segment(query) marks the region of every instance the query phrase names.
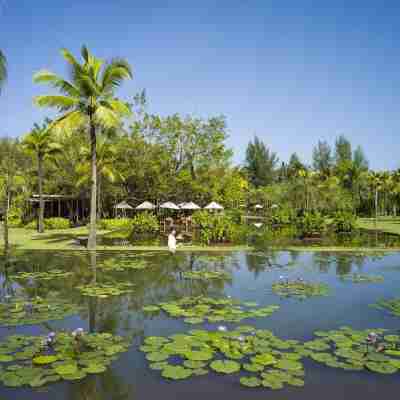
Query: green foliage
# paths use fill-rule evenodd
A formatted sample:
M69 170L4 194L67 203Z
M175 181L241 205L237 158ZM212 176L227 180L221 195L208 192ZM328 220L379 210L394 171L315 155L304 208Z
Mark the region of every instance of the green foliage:
M111 296L119 296L131 292L133 284L130 282L122 282L118 283L109 284L105 283L94 283L87 285L78 286L77 288L83 296L95 297L100 298L107 298Z
M149 233L154 233L158 232L159 228L159 223L156 215L148 212L140 212L134 217L132 221L133 231L134 234Z
M305 212L303 216L298 217L296 221L296 226L300 234L305 237L315 235L319 235L325 231L326 227L326 221L322 214L318 212Z
M270 219L272 225L287 225L291 223L295 220L295 212L292 208L286 207L278 207L274 209L273 210L271 214Z
M389 313L395 316L400 317L400 298L395 298L387 300L382 299L377 302L376 304L372 305L375 308L388 311Z
M16 358L3 355L1 362L12 363L4 370L0 370L0 380L5 386L14 387L28 386L38 387L62 380L79 380L85 378L87 373L94 374L105 372L109 364L116 358L116 354L127 351L129 343L126 339L107 333L93 333L80 335L79 339L68 333L58 332L55 337L53 345L49 348L44 345L48 338L41 336L12 335L3 340L0 346L2 353L16 353ZM110 349L117 349L110 354ZM18 358L17 355L25 355Z
M241 303L238 301L227 298L215 299L201 296L199 297L185 297L175 301L159 303L158 307L165 312L171 317L176 318L185 318L184 322L195 324L202 323L205 319L211 322L219 322L223 321L238 322L246 318L251 318L266 317L270 315L280 307L273 304L259 309L256 304L250 303ZM150 309L147 305L143 310L158 311L154 308Z
M199 238L202 243L205 244L222 242L230 240L233 236L237 227L233 222L231 217L227 215L218 213L213 213L206 211L199 211L193 214L193 223L199 227Z
M14 206L9 210L8 217L8 223L9 227L20 227L23 225L22 218L23 211L21 207L18 207Z
M353 213L349 211L345 211L341 210L342 211L338 211L333 215L333 219L331 224L333 228L336 233L348 233L354 231L356 228L356 217Z
M98 224L98 228L102 230L117 230L121 229L128 230L132 229L133 224L133 220L129 218L110 218L108 219L100 219L97 224Z
M272 288L273 292L280 296L285 297L293 297L299 299L305 299L309 297L320 296L325 296L329 293L329 289L326 284L308 282L301 280L287 281L281 280L283 281L276 282L272 284Z
M44 219L44 228L47 230L53 230L66 229L70 228L70 223L69 219L65 218L57 217L53 217L55 218L48 218ZM37 227L37 222L38 221L34 220L24 226L26 227L24 228L31 229L36 229Z

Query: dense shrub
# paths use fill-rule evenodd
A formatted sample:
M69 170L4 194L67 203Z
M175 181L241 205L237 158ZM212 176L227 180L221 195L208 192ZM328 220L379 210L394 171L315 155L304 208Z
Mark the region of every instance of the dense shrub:
M14 207L10 209L8 215L8 226L11 227L19 227L23 225L22 220L22 211L20 208L16 208Z
M98 222L98 228L104 230L109 230L126 229L130 229L132 228L133 220L129 218L113 218L111 219L100 219Z
M66 218L56 217L54 218L48 218L44 219L44 226L45 230L66 229L70 228L70 220ZM25 225L25 228L30 229L37 229L37 221L36 219Z
M207 244L212 243L223 242L228 240L232 240L238 228L238 225L235 225L233 221L231 216L224 214L217 214L211 213L207 211L197 211L193 216L193 223L199 227L199 238L202 243Z
M154 233L158 232L159 228L159 223L157 217L153 214L146 212L141 212L134 217L132 221L133 231L134 234L141 233Z
M336 233L342 233L351 232L355 230L356 226L356 216L352 213L348 211L339 211L334 214L331 226L333 226L332 227Z
M277 208L273 210L270 219L272 224L275 225L285 225L289 224L295 220L295 213L292 209L288 208L284 207L286 208Z
M305 237L314 235L318 235L325 231L326 227L326 221L324 217L321 213L317 212L305 212L303 216L298 217L296 221L296 226L301 236Z

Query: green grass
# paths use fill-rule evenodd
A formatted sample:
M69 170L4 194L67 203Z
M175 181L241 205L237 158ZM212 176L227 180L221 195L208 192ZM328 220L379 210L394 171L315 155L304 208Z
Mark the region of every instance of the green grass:
M85 250L85 248L74 243L77 237L89 235L86 227L81 227L58 230L49 230L42 234L38 233L34 230L22 228L11 228L9 232L9 240L12 247L21 250ZM182 245L177 247L177 251L230 251L249 250L251 247L244 245L230 245L212 246ZM119 250L166 251L168 246L110 246L98 245L97 250ZM109 232L107 231L97 231L99 237ZM0 244L3 245L3 237L1 236Z
M400 235L400 218L390 217L379 217L375 225L375 218L359 218L357 221L357 226L363 229L369 230L373 231L378 230L383 232L396 234Z

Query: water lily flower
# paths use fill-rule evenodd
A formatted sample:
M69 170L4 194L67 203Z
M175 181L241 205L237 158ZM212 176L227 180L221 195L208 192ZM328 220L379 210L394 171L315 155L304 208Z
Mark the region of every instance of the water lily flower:
M218 326L218 331L222 332L226 332L227 331L227 327L225 326Z
M79 328L75 329L72 333L72 336L76 338L77 338L83 335L84 333L84 332L83 328Z

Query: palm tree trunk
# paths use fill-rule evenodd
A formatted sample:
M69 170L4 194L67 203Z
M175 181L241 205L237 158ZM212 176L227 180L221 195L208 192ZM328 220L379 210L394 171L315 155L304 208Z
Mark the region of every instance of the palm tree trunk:
M38 232L43 234L44 230L44 209L43 188L43 158L42 154L38 154L38 175L39 197L39 215Z
M10 192L7 184L6 193L5 209L4 214L4 226L3 224L4 230L3 234L4 240L4 244L5 254L8 254L9 246L9 237L8 222L8 218L10 203Z
M99 175L97 178L97 218L100 219L101 219L102 215L102 210L101 191L101 178Z
M91 189L90 212L90 227L87 248L93 251L96 247L96 234L97 200L97 165L96 142L96 131L94 123L91 117L90 119L90 132L91 154Z
M376 188L375 191L375 225L377 224L378 214L378 188Z

